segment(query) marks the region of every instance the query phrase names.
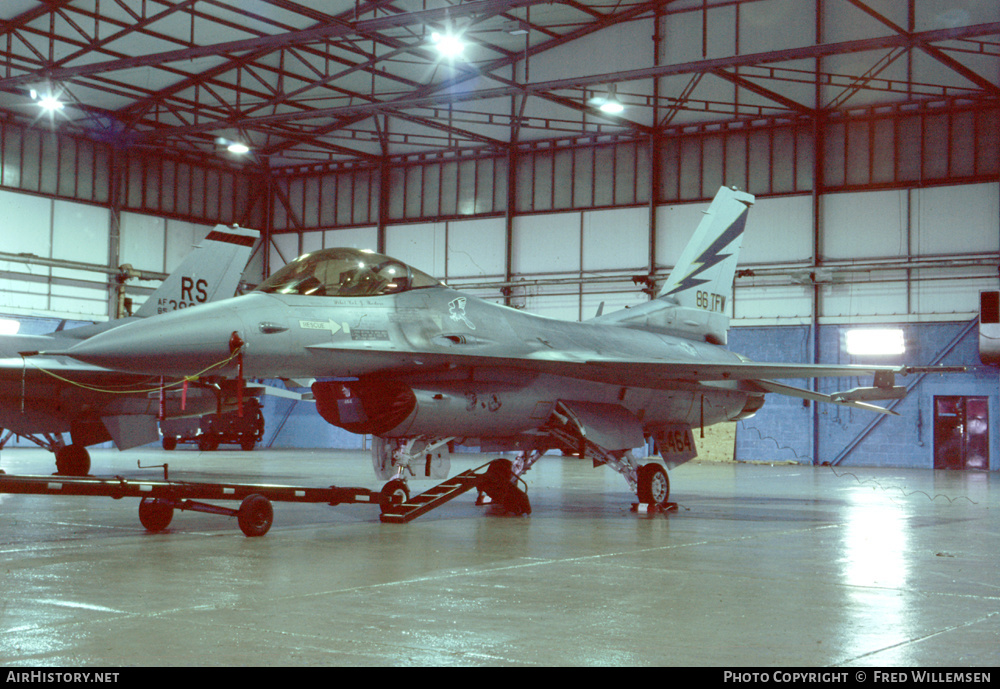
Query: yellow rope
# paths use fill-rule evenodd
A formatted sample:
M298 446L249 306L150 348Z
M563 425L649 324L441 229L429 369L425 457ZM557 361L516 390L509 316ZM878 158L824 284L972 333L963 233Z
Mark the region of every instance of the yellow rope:
M197 373L184 377L180 380L172 383L161 385L146 389L123 389L103 388L74 381L42 367L31 361L31 365L39 371L63 382L89 391L108 394L137 394L157 392L161 390L181 386L185 383L194 381L213 369L222 367L229 363L238 356L243 349L238 349L226 358L208 367ZM22 359L25 364L29 363L29 359L22 355Z

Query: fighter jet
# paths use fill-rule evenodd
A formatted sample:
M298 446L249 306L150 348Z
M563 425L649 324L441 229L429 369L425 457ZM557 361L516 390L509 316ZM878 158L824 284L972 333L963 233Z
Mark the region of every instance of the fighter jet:
M255 230L217 225L143 303L132 317L57 331L47 335L0 335L0 428L8 429L0 447L15 433L55 452L58 473L85 476L91 467L87 446L112 439L120 450L158 440L157 416L200 415L218 410L218 389L201 385L185 391L180 387L160 397L160 377L115 371L57 356L22 356L31 352L68 348L79 341L149 317L234 296L259 233ZM72 444L66 445L61 434L69 432Z
M484 452L514 451L511 474L520 475L550 449L578 454L620 472L643 504L664 506L671 490L667 469L697 456L692 429L753 416L769 392L892 414L869 401L901 398L906 389L895 385L894 375L910 372L906 367L756 363L725 348L738 254L753 195L725 188L719 191L657 297L638 306L578 323L545 318L459 292L404 262L371 251L327 249L306 254L287 264L247 295L150 318L96 336L60 353L78 360L121 371L182 377L214 366L212 377L309 379L319 414L328 422L352 432L373 434L373 461L380 478L402 480L413 476L446 474L451 445L478 446ZM874 374L874 386L828 395L774 381L780 379ZM633 450L651 442L659 455L639 460Z

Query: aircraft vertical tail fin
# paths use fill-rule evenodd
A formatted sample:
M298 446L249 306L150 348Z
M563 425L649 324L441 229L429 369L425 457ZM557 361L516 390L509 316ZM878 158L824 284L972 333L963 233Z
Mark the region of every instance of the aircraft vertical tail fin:
M754 195L721 187L656 298L646 304L599 318L595 321L670 333L725 345L730 320L728 314L732 308L733 282L749 208L754 202Z
M755 202L752 195L723 187L718 192L661 290L657 298L667 299L681 306L695 308L724 313L731 304L733 281L749 208Z
M140 317L146 317L233 296L235 293L259 235L259 231L235 226L217 225L147 299L133 315Z

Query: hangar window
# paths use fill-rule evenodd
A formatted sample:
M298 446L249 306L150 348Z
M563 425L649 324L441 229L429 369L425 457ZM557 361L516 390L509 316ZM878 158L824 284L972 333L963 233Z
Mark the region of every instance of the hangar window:
M346 248L323 250L306 254L292 261L263 282L256 290L267 293L350 297L394 294L414 289L437 286L442 283L427 275L397 260L372 252Z
M852 355L899 355L905 352L904 332L900 329L858 329L846 331L845 340L847 352Z

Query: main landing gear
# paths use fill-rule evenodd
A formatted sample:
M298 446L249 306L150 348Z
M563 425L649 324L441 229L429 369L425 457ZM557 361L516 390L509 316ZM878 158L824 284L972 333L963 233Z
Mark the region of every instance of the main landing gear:
M497 459L477 469L463 472L412 498L407 480L420 474L424 477L445 478L450 461L449 445L455 438L412 438L401 440L374 437L372 448L373 462L378 478L389 479L381 491L382 521L400 522L408 521L474 487L478 490L477 505L491 504L513 514L531 514L530 503L521 478L543 455L543 450L522 451L513 461L503 458ZM565 447L578 447L585 457L593 460L595 465L605 464L621 474L638 498L632 509L642 512L655 512L675 509L677 504L669 502L670 482L666 468L657 461L641 464L631 451L608 451L593 443L566 433L556 437Z
M566 448L592 460L595 465L606 465L621 474L637 497L638 501L632 508L642 512L664 511L676 509L676 503L669 502L670 488L669 477L666 468L658 462L654 461L642 464L631 450L608 450L586 439L567 422L557 419L548 429L550 434Z
M85 446L77 444L71 444L60 447L55 450L56 465L58 474L69 476L85 476L89 474L91 463L89 453Z
M61 434L53 433L17 435L43 448L55 454L57 474L67 476L88 476L91 465L90 455L85 445L74 443L66 446ZM0 450L16 435L13 431L6 430L0 439Z
M665 468L657 463L649 463L639 467L637 471L637 497L641 503L655 505L662 508L667 505L670 492L670 486L669 477Z
M670 489L670 483L668 474L665 468L657 463L649 463L639 467L637 471L637 496L639 502L633 505L633 510L642 513L647 513L665 511L673 511L677 510L677 503L669 501Z

